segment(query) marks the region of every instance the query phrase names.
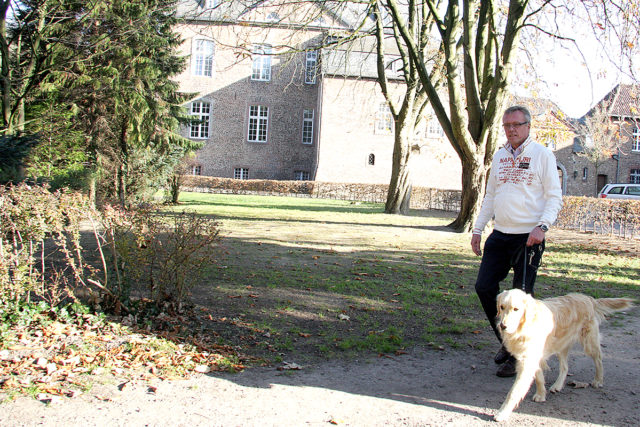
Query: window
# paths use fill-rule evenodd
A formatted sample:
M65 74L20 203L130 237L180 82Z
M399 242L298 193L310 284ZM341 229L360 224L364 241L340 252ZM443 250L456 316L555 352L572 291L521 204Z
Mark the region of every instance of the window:
M248 135L248 141L253 142L267 142L268 120L268 107L262 106L250 106L249 114Z
M316 84L317 60L317 50L312 52L306 52L305 75L305 83L310 84Z
M281 19L278 13L276 12L272 12L266 17L266 21L269 22L279 22Z
M375 154L371 153L368 157L368 165L375 165Z
M209 136L210 103L200 101L192 102L190 112L191 116L194 116L194 120L190 124L190 137L200 139L208 138Z
M632 151L636 151L640 152L640 128L636 127L635 127L633 131L632 147Z
M254 48L252 57L253 61L251 79L259 81L270 81L271 73L271 54L272 50L270 45L258 45Z
M303 112L303 118L302 141L303 144L313 144L313 129L314 109L305 109Z
M439 138L444 136L444 132L438 120L434 117L433 117L429 119L427 126L427 136L430 137L435 138Z
M583 180L587 180L588 176L588 168L584 167L586 168L583 168L583 173L582 178Z
M195 39L194 42L192 58L192 69L194 75L211 77L213 74L214 48L214 42L210 40L199 39Z
M629 182L632 183L636 184L640 184L640 169L631 169L630 172L630 178Z
M375 127L375 134L391 134L393 131L393 118L388 103L381 103L376 114Z
M220 0L205 0L204 3L204 8L214 8L218 6L220 2Z
M194 175L201 175L202 169L201 165L193 165L191 169L191 174Z
M294 171L294 180L306 181L310 180L310 176L309 172L305 171Z
M234 168L234 179L240 179L245 180L249 179L249 169L247 168Z

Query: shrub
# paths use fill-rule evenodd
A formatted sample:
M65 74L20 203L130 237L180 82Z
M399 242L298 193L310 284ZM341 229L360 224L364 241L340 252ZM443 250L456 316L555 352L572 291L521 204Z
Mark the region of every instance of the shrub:
M582 197L564 196L563 201L563 207L559 213L557 223L562 228L599 231L605 233L612 234L616 233L624 237L633 236L640 228L640 201L632 200L617 200Z
M210 265L215 263L216 253L214 249L219 241L219 224L214 219L192 213L181 213L169 215L161 215L152 211L148 206L131 211L124 211L110 207L105 212L105 223L114 261L115 274L117 278L117 287L111 290L123 300L129 300L133 288L139 289L157 305L168 301L180 304L184 301L189 289L196 284Z
M32 292L54 306L70 295L70 285L83 281L85 275L91 274L91 269L84 263L80 239L80 222L91 210L86 199L78 193L68 193L63 191L49 192L46 187L21 184L17 186L0 186L0 296L4 302L28 301Z

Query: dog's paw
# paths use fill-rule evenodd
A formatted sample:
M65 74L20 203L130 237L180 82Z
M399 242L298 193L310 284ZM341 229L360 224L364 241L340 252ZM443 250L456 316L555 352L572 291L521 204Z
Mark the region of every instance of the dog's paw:
M546 400L546 393L536 393L533 397L533 401L538 402L545 402Z
M603 381L594 380L593 382L592 380L591 386L594 388L599 388L603 387Z
M494 416L494 420L497 422L501 422L506 421L509 417L511 413L510 411L498 411Z
M556 393L561 391L563 387L562 385L555 385L554 383L554 385L550 387L549 391L552 393Z

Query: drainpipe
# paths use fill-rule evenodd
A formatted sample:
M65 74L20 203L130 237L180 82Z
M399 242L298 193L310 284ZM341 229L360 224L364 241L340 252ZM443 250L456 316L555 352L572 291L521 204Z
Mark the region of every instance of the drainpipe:
M617 153L612 155L611 157L616 161L616 166L615 181L613 182L618 183L619 183L619 179L618 181L619 175L619 165L620 153L620 149L618 146L617 151Z

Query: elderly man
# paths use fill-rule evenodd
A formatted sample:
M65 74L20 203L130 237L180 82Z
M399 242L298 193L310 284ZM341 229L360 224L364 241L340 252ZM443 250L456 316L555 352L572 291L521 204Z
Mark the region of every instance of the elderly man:
M513 287L522 289L532 295L535 280L545 246L545 234L555 221L562 204L562 194L554 153L530 138L531 115L525 107L514 106L507 109L503 116L503 126L508 142L494 155L483 204L473 229L471 246L474 253L482 258L475 287L482 306L496 335L500 339L495 320L497 312L496 302L500 281L504 280L512 267L514 272ZM515 359L502 347L495 356L495 362L501 365L495 375L506 377L515 375ZM486 240L483 253L480 247L482 230L493 217L495 228Z

